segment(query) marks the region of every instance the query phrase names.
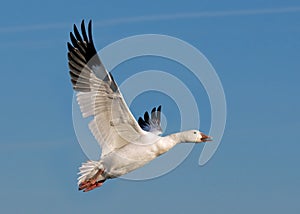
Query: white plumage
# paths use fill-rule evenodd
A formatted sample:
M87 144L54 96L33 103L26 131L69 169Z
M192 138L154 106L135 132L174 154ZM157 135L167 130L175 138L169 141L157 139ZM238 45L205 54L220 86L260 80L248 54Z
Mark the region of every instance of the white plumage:
M77 100L81 110L83 117L93 117L92 121L89 123L89 127L94 136L99 143L102 149L102 153L99 161L90 161L83 163L80 169L78 181L79 190L89 191L102 185L106 179L118 177L143 166L160 155L166 152L179 143L184 142L192 142L197 143L209 141L210 137L196 130L192 130L178 133L163 137L159 136L162 131L160 125L161 106L152 109L150 117L147 111L142 119L140 117L137 123L125 102L120 91L111 74L106 70L97 53L93 43L91 25L91 20L88 26L88 35L86 32L84 21L81 22L81 35L74 24L74 34L70 32L70 36L72 44L68 43L68 56L71 79L75 91L77 91Z

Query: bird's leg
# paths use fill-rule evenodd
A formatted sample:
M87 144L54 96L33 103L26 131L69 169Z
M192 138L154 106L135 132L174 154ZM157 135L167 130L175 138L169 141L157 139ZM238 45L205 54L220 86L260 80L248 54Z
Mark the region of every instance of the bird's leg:
M87 187L83 190L83 192L87 192L96 188L102 186L105 180L101 181L98 181L91 185Z
M86 192L94 189L94 188L102 186L102 185L105 181L106 180L97 181L99 175L101 175L104 171L103 169L99 169L97 173L93 176L90 178L86 180L81 182L79 185L79 190L84 190L84 192Z

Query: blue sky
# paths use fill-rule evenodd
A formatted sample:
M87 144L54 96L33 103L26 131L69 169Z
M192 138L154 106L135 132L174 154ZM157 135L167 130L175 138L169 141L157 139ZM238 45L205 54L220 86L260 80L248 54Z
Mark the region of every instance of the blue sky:
M1 109L0 166L1 172L0 213L83 213L87 212L104 213L151 213L155 210L165 213L294 213L300 212L299 132L300 122L299 78L300 62L300 4L296 1L207 1L176 2L172 1L153 1L146 3L139 1L122 2L114 1L76 1L56 1L46 2L30 1L8 1L2 4L0 11L0 46L2 83L0 87L2 94ZM68 73L66 43L73 24L79 24L82 18L93 19L95 24L93 33L97 49L128 36L147 33L164 34L180 38L198 48L210 61L216 70L223 84L227 102L227 121L225 133L221 145L213 158L203 167L198 167L198 158L203 146L197 146L183 163L173 171L159 178L146 181L132 181L116 179L107 182L100 188L87 194L77 191L76 176L78 166L87 159L77 142L72 123L72 91ZM180 72L181 68L171 63L155 59L139 59L126 63L113 71L119 83L129 75L142 69L153 69L176 70ZM132 105L132 111L136 116L165 101L163 108L169 118L179 114L172 102L157 95L157 100L146 93ZM192 90L199 91L198 104L205 100L201 111L203 130L209 130L209 122L207 98L203 89L190 77L186 77L191 83ZM179 122L173 119L169 131L177 131Z

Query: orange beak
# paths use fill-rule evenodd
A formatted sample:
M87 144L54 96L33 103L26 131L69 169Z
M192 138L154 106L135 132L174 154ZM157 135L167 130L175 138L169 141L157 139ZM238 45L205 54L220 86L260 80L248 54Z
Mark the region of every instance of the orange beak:
M203 142L212 141L212 137L210 136L204 135L206 134L201 133L202 136L201 141Z

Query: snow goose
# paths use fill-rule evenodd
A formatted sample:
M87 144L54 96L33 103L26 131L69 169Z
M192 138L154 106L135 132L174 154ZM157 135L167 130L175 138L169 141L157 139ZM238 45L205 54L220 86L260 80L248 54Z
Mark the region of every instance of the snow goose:
M98 56L92 38L92 25L90 20L88 27L88 31L86 31L84 19L81 24L81 35L74 24L74 32L70 34L71 43L67 42L68 50L68 61L73 88L77 93L76 95L83 117L92 117L89 127L92 133L102 148L102 153L99 161L90 160L82 164L79 170L79 175L78 182L79 190L88 191L100 186L108 179L121 176L143 166L160 155L166 152L179 143L187 142L198 143L210 141L210 137L197 130L193 130L181 132L162 137L162 132L160 124L161 110L161 106L152 109L151 114L145 112L144 117L140 118L136 121L125 102L119 89L110 72L107 71Z

